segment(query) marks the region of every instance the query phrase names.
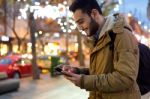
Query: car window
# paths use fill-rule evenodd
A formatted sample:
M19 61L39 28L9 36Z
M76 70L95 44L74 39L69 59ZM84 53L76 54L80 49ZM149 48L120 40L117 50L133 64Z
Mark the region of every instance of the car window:
M12 63L11 59L1 59L0 62L0 64L11 64Z
M21 60L20 58L17 62L16 60L16 64L21 64Z
M22 59L22 62L23 60L25 64L31 64L32 63L30 59Z
M30 64L31 64L31 60L27 59L21 59L16 62L16 63L21 65Z

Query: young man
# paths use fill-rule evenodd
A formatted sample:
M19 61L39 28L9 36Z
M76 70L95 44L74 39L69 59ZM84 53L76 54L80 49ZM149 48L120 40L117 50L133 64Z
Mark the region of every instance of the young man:
M74 1L70 7L70 9L73 13L75 22L77 23L79 29L80 29L86 32L87 36L88 37L93 40L90 41L90 45L92 45L91 49L90 60L90 65L89 69L85 68L85 69L74 68L70 66L63 66L63 70L62 73L70 75L71 76L65 76L66 78L72 82L77 86L88 91L90 91L90 94L89 99L140 99L140 94L138 86L136 82L137 74L138 74L139 58L138 44L137 44L136 40L131 32L130 26L127 23L125 19L122 15L118 14L113 15L105 18L102 14L101 9L96 1L97 0L74 0ZM110 46L111 38L109 33L112 33L112 30L116 35L114 42L114 48L111 49Z

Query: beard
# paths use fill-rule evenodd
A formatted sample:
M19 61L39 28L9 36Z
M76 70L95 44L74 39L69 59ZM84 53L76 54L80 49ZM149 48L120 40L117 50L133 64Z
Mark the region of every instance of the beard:
M87 36L92 36L93 35L97 32L99 28L99 24L91 17L91 20L89 30L89 35Z

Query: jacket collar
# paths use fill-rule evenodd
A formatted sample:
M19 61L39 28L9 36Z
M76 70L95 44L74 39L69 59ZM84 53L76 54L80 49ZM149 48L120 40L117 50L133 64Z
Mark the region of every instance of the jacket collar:
M99 40L93 49L91 53L91 54L94 53L99 50L106 46L106 45L110 43L111 39L108 33L105 33L101 38L100 40L99 38Z
M107 19L103 27L102 28L102 29L99 34L101 34L99 36L99 40L93 50L92 53L97 52L95 51L99 50L109 43L111 40L110 36L109 36L108 32L112 30L114 33L122 33L124 31L124 27L126 26L130 28L130 27L125 17L125 16L118 14L114 14L112 17L112 15L107 17Z
M114 33L122 33L124 29L123 29L125 26L130 28L131 29L129 24L128 23L128 22L125 16L118 13L116 13L116 14L108 16L107 18L106 16L106 21L101 30L99 34L99 39L101 41L100 39L103 38L103 37L107 32L112 30ZM92 36L87 38L85 42L86 42L86 46L87 45L92 49L95 47L94 42L95 42L95 38ZM98 41L96 45L100 44L99 41Z
M111 30L113 30L114 33L122 33L124 29L123 29L125 26L131 28L127 20L127 17L124 15L117 13L113 15L111 15L105 18L107 19L103 27L102 26L102 30L100 32L99 39L107 32Z

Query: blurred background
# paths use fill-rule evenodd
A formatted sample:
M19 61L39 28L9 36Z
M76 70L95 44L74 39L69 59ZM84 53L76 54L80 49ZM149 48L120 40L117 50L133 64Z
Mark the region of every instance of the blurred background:
M69 6L73 0L0 0L0 78L0 94L1 92L0 99L28 99L30 96L30 99L46 99L50 98L51 99L86 99L88 95L84 90L81 90L75 87L54 71L54 67L60 64L68 64L79 67L89 67L89 49L84 45L82 37L84 33L76 29L76 25L72 17L72 14L69 10ZM128 21L134 31L134 34L138 40L140 42L150 47L150 0L97 0L102 9L104 16L118 12L122 13L127 16ZM16 88L11 88L13 85L12 81L8 81L8 86L7 84L5 88L2 83L7 79L15 80ZM78 94L74 96L66 97L66 96L71 94L70 90ZM17 90L17 92L10 92L10 89ZM7 90L1 90L1 85L3 89L9 89ZM56 96L60 93L60 96ZM23 98L22 95L26 95Z

